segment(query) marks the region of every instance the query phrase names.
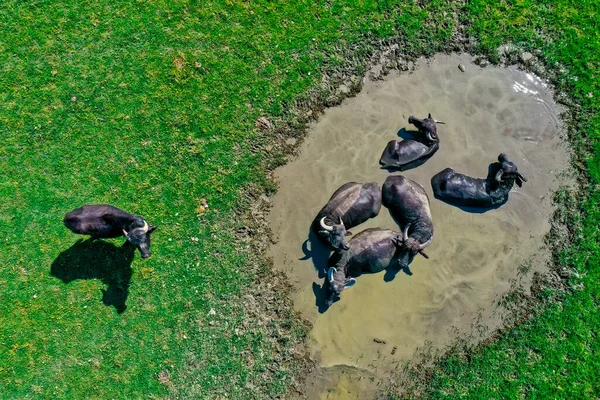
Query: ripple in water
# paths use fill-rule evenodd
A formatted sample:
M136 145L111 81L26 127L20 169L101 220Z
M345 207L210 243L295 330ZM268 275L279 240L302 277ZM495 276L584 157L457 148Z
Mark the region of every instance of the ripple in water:
M409 359L418 348L427 344L439 349L462 336L475 334L474 321L494 329L502 323L493 303L508 290L519 265L539 254L552 210L549 193L558 187L557 173L567 168L568 155L558 136L557 108L547 84L537 77L514 68L481 68L471 63L471 57L438 55L430 63L422 60L417 71L409 74L391 73L384 81L367 82L359 95L330 110L313 126L296 159L275 171L280 187L273 199L271 225L277 242L270 251L277 269L285 272L295 287L295 307L313 324L311 348L323 367L353 366L379 376L398 362ZM350 181L383 183L389 173L379 168L379 158L388 141L414 129L407 121L409 115L424 117L429 113L447 124L437 126L441 144L438 152L422 166L401 174L420 183L429 194L436 238L427 251L431 259L416 257L410 268L412 276L403 272L362 275L353 288L343 292L340 300L324 313L318 298L325 277L316 270L313 261L321 268L327 256L313 248L314 260L306 257L310 244L305 244L312 219L338 187ZM500 208L483 213L469 213L434 199L430 183L431 176L447 167L477 177L485 177L489 164L495 161L500 152L505 152L529 180L522 187L513 189L508 203ZM355 234L366 228L377 227L399 230L383 206L378 217L352 229ZM465 73L457 68L459 62L467 66ZM376 344L374 337L385 342Z

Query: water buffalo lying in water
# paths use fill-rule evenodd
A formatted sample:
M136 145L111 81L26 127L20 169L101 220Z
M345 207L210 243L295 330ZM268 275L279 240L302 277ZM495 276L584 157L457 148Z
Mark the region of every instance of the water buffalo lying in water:
M396 169L402 171L417 167L429 159L439 148L439 138L437 132L437 123L443 123L445 122L433 120L430 113L427 118L421 120L413 116L409 117L408 122L416 126L419 132L424 136L413 139L402 140L402 141L393 140L388 143L379 161L381 168L385 168Z
M431 182L434 194L439 198L452 205L472 207L492 207L501 205L507 202L509 193L515 182L520 188L523 182L528 181L518 170L516 165L509 160L506 154L503 153L498 156L498 162L491 165L487 179L475 178L455 172L452 168L447 168L432 177Z
M381 190L379 185L375 182L363 183L349 182L337 189L327 203L319 212L313 221L312 228L315 234L329 247L335 250L341 249L348 250L348 243L344 237L351 234L347 229L354 227L378 215L381 207Z
M150 234L158 227L148 224L142 217L128 213L113 206L105 204L98 205L85 205L66 214L63 221L66 227L75 233L79 234L90 235L93 239L102 238L114 238L123 236L140 251L142 258L146 258L150 257Z
M330 307L343 290L354 285L356 281L354 277L364 272L379 272L391 265L399 252L402 252L403 239L401 233L377 228L370 228L359 233L349 241L349 249L345 251L336 251L329 260L329 267L327 275L328 289L329 293L326 302Z
M433 235L433 225L429 199L423 187L417 183L406 178L400 175L393 175L388 177L384 183L382 190L382 203L389 209L392 216L400 226L403 226L402 247L402 251L399 257L399 263L401 267L407 267L417 253L428 258L423 249L432 243Z

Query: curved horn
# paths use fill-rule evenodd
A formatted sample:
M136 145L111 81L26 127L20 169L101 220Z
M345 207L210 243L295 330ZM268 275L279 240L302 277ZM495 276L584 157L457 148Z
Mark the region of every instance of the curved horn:
M330 283L334 282L334 276L337 271L335 267L331 267L328 269L327 276L327 277Z
M419 250L421 250L430 245L433 239L433 234L430 239L424 243L420 244L419 246Z
M333 227L328 225L325 222L325 218L327 217L323 217L320 221L320 226L324 229L328 231L333 231Z
M143 228L145 233L147 233L149 229L149 227L146 221L144 219L144 226Z
M437 124L445 124L445 122L443 121L435 120L433 121Z
M340 215L340 224L345 227L345 226L341 217Z
M435 141L435 140L432 136L430 131L426 131L425 134L428 140L431 141Z
M407 241L408 239L408 231L411 225L410 223L406 225L403 231L403 241Z
M124 236L127 236L128 234L127 230L126 232L125 229L122 229Z
M495 176L495 180L498 182L503 182L502 177L502 176L504 172L501 168L496 174Z
M527 182L527 180L521 173L517 172L517 174L519 178L520 179L522 180L520 181Z

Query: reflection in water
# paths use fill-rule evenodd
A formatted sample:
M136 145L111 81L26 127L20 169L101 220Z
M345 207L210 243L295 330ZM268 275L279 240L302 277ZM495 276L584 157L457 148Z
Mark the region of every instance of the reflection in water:
M473 334L472 324L483 310L482 324L494 328L501 322L492 307L499 294L507 292L517 266L539 252L552 209L549 191L557 187L556 174L568 166L568 157L558 138L557 110L547 86L537 78L516 69L479 68L464 57L441 55L428 64L422 61L418 72L407 74L392 73L385 81L367 82L362 92L327 112L312 128L297 159L275 171L281 188L273 198L272 227L278 242L270 249L276 268L286 272L297 290L294 295L295 307L313 324L311 349L323 366L349 365L370 371L379 377L394 363L409 359L418 347L430 342L435 349L451 343L458 335ZM389 172L379 168L378 161L385 144L412 129L407 120L409 115L424 116L430 112L447 123L439 126L440 150L423 165L402 174L421 184L429 195L435 230L435 239L427 252L431 259L415 258L409 270L361 275L354 287L341 293L341 299L325 312L319 303L329 253L308 235L311 221L336 188L349 181L383 183ZM514 188L506 205L483 213L467 212L434 199L430 183L431 176L447 167L474 177L484 177L500 152L505 152L529 180L522 188ZM352 229L355 234L367 228L399 229L383 207L378 217ZM468 65L464 73L456 67L459 63ZM373 342L376 337L386 344Z

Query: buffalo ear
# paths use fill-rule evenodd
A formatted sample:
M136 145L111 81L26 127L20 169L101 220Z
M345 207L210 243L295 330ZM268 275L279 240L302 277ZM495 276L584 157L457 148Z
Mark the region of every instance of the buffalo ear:
M522 183L523 184L521 180L517 177L516 180L516 184L520 187L522 187Z
M354 278L350 278L348 281L344 286L344 290L351 287L356 283L356 279Z
M428 113L428 118L431 119L432 119L432 117L431 113Z
M345 234L345 236L349 236L354 234L353 233L349 231L348 230Z
M159 226L149 225L149 229L148 229L147 233L151 233L155 231L158 227Z

